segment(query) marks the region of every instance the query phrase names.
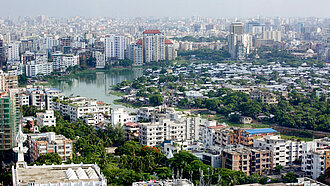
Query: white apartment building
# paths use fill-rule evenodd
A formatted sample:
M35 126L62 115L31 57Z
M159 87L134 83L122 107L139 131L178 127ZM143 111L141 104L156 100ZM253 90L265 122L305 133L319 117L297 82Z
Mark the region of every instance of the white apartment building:
M118 124L120 124L122 125L128 122L137 122L138 120L138 119L137 115L130 115L126 110L125 112L124 108L116 108L118 109L113 109L111 113L111 124L114 126Z
M204 119L203 118L204 122L200 125L200 140L202 144L203 144L206 149L208 149L215 145L215 134L216 130L219 130L225 128L225 126L221 125L217 125L216 121L211 121Z
M139 126L139 141L141 145L152 146L160 145L164 140L180 141L184 141L187 139L186 132L186 128L187 128L185 123L178 122L168 119L160 119L159 122L145 123L140 123Z
M96 59L96 68L104 68L106 64L106 61L105 54L102 53L98 51L96 51L95 50L94 55Z
M302 171L305 171L307 175L310 175L313 179L317 179L321 174L323 174L326 169L330 167L330 151L329 147L330 145L330 141L327 137L322 139L318 139L314 140L311 142L307 142L303 144L302 163Z
M20 44L19 42L12 42L9 44L8 45L7 51L8 55L8 63L17 62L21 61L20 60L19 50Z
M59 45L59 40L55 39L52 37L48 36L48 37L42 39L43 48L47 50L50 50L55 46Z
M38 88L28 88L30 89L26 89L26 92L29 96L29 105L35 106L40 110L42 110L46 108L45 105L46 107L45 100L45 94L43 90Z
M54 111L52 110L46 110L45 112L37 113L36 112L37 120L37 124L41 126L41 127L46 126L56 126L56 119L54 115Z
M57 53L52 54L53 60L53 70L56 71L65 72L68 67L72 67L78 65L79 65L79 56L76 56L72 54L64 54L60 52L55 52Z
M266 136L262 138L255 138L254 140L253 147L258 148L260 148L264 150L270 150L271 152L271 156L273 159L272 161L273 167L276 167L277 165L288 166L296 160L302 158L303 149L303 145L305 142L287 140L281 139L281 137L277 135L275 136Z
M54 99L55 98L59 100L61 100L65 97L63 92L57 89L53 88L46 88L45 90L44 88L45 98L45 102L46 108L44 109L49 110L53 109L53 105Z
M30 61L25 64L25 75L28 77L34 77L38 75L50 75L53 71L53 63L47 61L38 63L34 61Z
M110 105L108 105L102 102L98 102L97 100L89 99L87 99L83 97L70 97L72 98L62 100L57 102L53 102L54 111L55 110L60 111L63 115L68 115L71 121L74 122L78 120L76 119L82 119L87 123L93 125L95 125L105 121L105 116L110 114Z
M155 120L152 116L152 123L143 123L139 124L139 138L140 144L151 146L160 145L164 140L179 141L183 141L187 140L198 141L200 138L200 125L204 124L208 122L208 120L203 119L199 116L195 117L190 117L183 113L175 111L171 109L167 109L165 114L161 117L160 117L158 122L155 122Z
M231 129L225 128L218 128L220 129L215 129L214 138L214 143L215 145L224 147L230 145L230 134L232 131Z
M124 59L125 41L125 37L123 36L112 35L107 35L105 38L105 56L107 61L110 58L120 59Z

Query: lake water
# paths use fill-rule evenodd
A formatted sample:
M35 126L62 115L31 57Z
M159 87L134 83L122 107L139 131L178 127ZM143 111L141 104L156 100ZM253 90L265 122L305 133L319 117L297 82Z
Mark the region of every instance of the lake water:
M113 101L121 98L119 97L108 93L111 91L111 86L121 82L125 80L127 81L131 81L143 75L143 69L139 68L135 68L131 70L119 71L100 72L96 72L84 73L71 78L65 78L65 80L59 80L51 84L52 87L61 90L67 96L73 95L77 97L77 95L88 98L94 98L104 102L110 104L112 108L116 108L123 107L130 112L134 112L135 109L125 107L121 105L114 105Z

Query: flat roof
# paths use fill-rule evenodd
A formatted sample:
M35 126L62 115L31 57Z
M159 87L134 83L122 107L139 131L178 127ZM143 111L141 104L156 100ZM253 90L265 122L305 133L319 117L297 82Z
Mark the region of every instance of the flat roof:
M245 131L251 134L255 134L270 133L276 133L277 131L271 128L259 128L261 129L257 129L245 130Z
M28 185L28 183L42 184L55 183L63 183L78 182L85 181L83 182L98 181L102 180L101 176L94 168L94 164L72 164L70 165L54 165L32 166L28 166L25 168L19 168L15 169L16 171L17 179L20 185ZM75 178L71 179L67 176L67 172L71 169ZM84 173L85 177L79 177L79 173L78 169L82 169Z

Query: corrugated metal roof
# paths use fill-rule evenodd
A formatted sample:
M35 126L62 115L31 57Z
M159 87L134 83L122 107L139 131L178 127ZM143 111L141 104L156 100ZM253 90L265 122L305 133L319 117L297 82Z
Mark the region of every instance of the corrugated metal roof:
M271 128L259 128L261 129L255 129L247 130L245 131L251 134L255 134L266 133L276 133L277 131Z

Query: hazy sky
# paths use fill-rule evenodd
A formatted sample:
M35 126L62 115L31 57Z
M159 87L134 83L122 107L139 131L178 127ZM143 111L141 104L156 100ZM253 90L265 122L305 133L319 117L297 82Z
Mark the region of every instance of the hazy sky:
M330 17L330 0L0 0L0 16L33 16L42 15L60 17L75 16L98 17L102 16L117 17L160 16L199 16L222 17L253 17L258 15L263 16L300 16L307 17L311 16L320 17Z

